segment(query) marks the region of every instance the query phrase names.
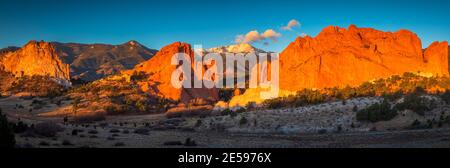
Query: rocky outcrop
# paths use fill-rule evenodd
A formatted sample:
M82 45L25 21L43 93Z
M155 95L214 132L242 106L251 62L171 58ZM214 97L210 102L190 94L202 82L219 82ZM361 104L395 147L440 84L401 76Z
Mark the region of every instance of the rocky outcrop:
M27 76L39 75L42 76L48 76L52 78L57 80L61 84L66 85L70 85L69 65L64 63L59 57L54 48L50 43L44 42L31 41L20 49L14 51L8 52L0 58L0 69L13 74L18 77L26 75Z
M283 96L294 94L298 91L305 88L326 88L352 86L357 86L365 82L381 78L385 78L395 75L401 75L406 72L418 73L421 75L431 76L440 75L448 75L448 42L435 42L423 51L421 41L416 34L406 30L402 30L395 32L384 32L370 28L359 28L352 25L347 29L332 26L325 28L315 37L299 37L286 48L280 55L280 73L279 71L280 89L279 96ZM232 98L229 104L230 107L239 106L244 106L250 102L260 103L264 101L260 96L260 89L248 89L244 94Z
M351 25L348 29L331 26L326 28L318 35L314 38L308 36L304 37L299 37L286 48L280 55L280 90L296 91L305 88L321 88L355 86L359 85L366 81L402 74L405 72L416 72L425 73L431 75L448 75L448 46L447 42L433 42L423 53L421 41L416 34L406 30L402 30L395 32L384 32L370 28L361 28Z
M199 88L182 88L178 89L173 87L171 83L171 77L172 73L176 70L177 66L175 65L171 65L171 57L177 53L185 53L191 57L191 60L193 60L194 56L193 50L189 44L180 42L176 42L164 47L153 57L149 60L140 64L136 65L134 69L124 72L126 74L131 75L138 72L144 72L148 74L148 78L142 82L138 82L143 91L156 93L166 98L178 101L178 100L184 103L188 103L194 100L205 101L214 101L218 100L218 94L217 89Z

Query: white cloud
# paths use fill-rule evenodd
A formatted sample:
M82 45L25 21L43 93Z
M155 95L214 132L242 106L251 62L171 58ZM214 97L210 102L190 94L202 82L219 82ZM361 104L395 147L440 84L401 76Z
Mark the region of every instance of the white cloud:
M244 35L237 35L235 41L237 43L251 43L261 41L268 39L270 39L275 42L276 41L278 40L276 39L282 35L279 33L278 33L272 29L268 29L261 34L256 30L251 31Z
M300 22L294 19L293 19L289 21L287 25L282 27L281 29L283 30L287 30L291 31L293 27L296 27L301 25Z
M267 38L273 40L271 41L276 41L279 36L280 38L281 34L276 32L272 29L269 29L265 31L262 35L263 38Z

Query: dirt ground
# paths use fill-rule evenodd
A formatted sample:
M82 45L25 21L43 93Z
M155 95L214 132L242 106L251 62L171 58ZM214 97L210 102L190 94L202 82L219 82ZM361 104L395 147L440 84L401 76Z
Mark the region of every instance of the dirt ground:
M430 129L412 130L403 130L353 131L334 132L330 131L320 133L307 131L303 132L281 131L277 132L249 131L264 128L272 131L275 126L269 126L258 123L258 129L254 129L253 118L258 118L262 121L271 121L296 126L306 123L311 123L308 128L319 123L321 129L324 122L314 122L304 118L308 116L317 116L323 118L332 113L321 112L314 108L334 109L330 106L338 107L338 103L327 105L323 105L287 110L265 111L257 111L242 113L233 119L228 116L219 116L203 118L181 118L167 119L164 114L115 116L108 116L105 120L87 124L63 123L63 117L43 117L39 114L68 109L69 102L64 102L59 106L49 103L38 109L29 111L32 100L25 100L12 97L0 99L0 106L7 115L10 121L14 122L20 120L28 124L36 124L44 122L51 122L55 123L64 129L51 137L47 137L26 133L15 134L18 147L49 148L129 148L181 148L185 147L208 148L307 148L399 148L407 147L424 148L450 147L450 128L446 127ZM329 115L345 124L353 119L350 110L354 102L369 102L369 99L349 101L350 105L342 106L342 115ZM218 123L236 123L245 115L249 120L248 124L233 127L227 130L213 129L211 121ZM207 126L195 126L199 119ZM305 113L309 108L319 112L307 114ZM24 108L16 108L16 104L24 105ZM185 145L186 139L190 139L190 145ZM286 116L288 120L275 117ZM300 120L292 120L293 116ZM261 119L268 116L272 118ZM281 113L287 113L292 115L286 115Z
M182 145L168 145L164 143L180 141L183 144L188 137L196 142L196 146L190 146L188 147L209 148L381 148L443 148L450 147L450 129L444 129L421 130L403 131L377 132L353 133L306 134L300 134L296 135L290 134L260 134L238 133L200 132L182 131L178 130L154 131L149 131L148 135L138 134L132 132L124 134L123 130L128 130L128 128L118 128L122 132L116 133L111 133L109 129L99 129L97 134L89 133L90 128L86 128L84 132L79 133L75 137L69 133L71 129L61 132L54 138L30 137L21 137L20 134L17 138L18 143L24 147L46 147L54 148L62 147L66 148L79 147L95 147L104 148L115 147L140 148L187 147ZM64 140L68 140L71 144L64 144ZM47 146L42 142L48 142Z

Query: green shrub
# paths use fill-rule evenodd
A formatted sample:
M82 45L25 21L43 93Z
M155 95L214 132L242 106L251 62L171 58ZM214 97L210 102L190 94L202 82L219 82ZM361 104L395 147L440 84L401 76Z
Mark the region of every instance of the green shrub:
M115 115L120 114L124 112L122 108L119 107L119 108L113 105L108 105L104 107L104 109L107 115Z
M130 76L130 80L133 81L139 81L147 79L149 75L142 71L136 72L138 71L134 71L132 75Z
M231 111L230 114L231 119L232 118L236 117L238 113L236 112Z
M113 145L116 147L125 146L125 143L121 142L117 142Z
M230 88L220 88L219 91L219 99L222 101L226 101L226 102L231 100L232 96L233 98L234 89Z
M254 102L248 102L245 107L246 110L249 111L253 110L256 106L256 103Z
M439 77L425 77L417 75L413 73L405 73L401 76L396 75L385 79L378 79L374 81L364 83L357 87L348 87L340 88L336 87L332 88L325 88L320 90L304 89L299 91L294 95L286 97L282 97L266 100L263 102L264 106L270 109L274 109L286 107L296 107L321 103L328 101L345 100L358 97L364 97L383 96L384 100L392 101L396 100L404 95L409 93L422 94L427 93L427 90L444 89L450 88L450 77L445 76ZM450 91L446 91L445 93L441 94L441 98L448 103L450 103ZM341 102L345 105L345 101Z
M272 99L265 100L263 104L268 108L271 109L275 109L285 107L297 107L314 104L322 103L326 101L326 99L327 95L324 94L317 90L308 89L304 89L302 90L297 92L296 95L291 95L291 96Z
M264 101L265 106L270 109L276 109L280 108L284 106L283 99L281 98L276 98L272 99L269 99Z
M358 108L355 104L352 109L353 112L357 112L358 110Z
M16 79L7 90L13 92L13 93L28 92L40 97L46 97L53 98L59 96L61 96L65 91L66 93L66 88L63 86L59 84L48 76L44 76L34 75L32 76L23 76Z
M240 126L241 125L247 124L248 120L244 117L243 116L240 120L239 124L240 122Z
M143 112L147 111L147 104L143 101L137 101L135 104L136 108L141 112Z
M422 116L423 116L425 112L433 109L434 107L435 109L435 105L432 100L431 102L428 98L422 97L416 94L408 94L408 95L404 97L404 101L403 102L396 105L395 108L396 109L401 111L407 109L413 111Z
M195 125L195 127L198 127L202 125L202 120L200 119L198 119Z
M337 131L338 133L342 131L342 129L343 129L341 125L338 125L336 129L336 133Z
M239 108L234 112L237 113L242 113L246 111L246 109L241 107Z
M409 128L412 129L427 129L432 128L432 124L431 126L429 122L431 121L427 121L427 124L423 124L419 121L417 119L415 120L414 120L412 124L411 124Z
M64 129L64 128L57 124L52 122L44 122L36 124L34 130L36 134L47 137L52 137L56 136L57 133L63 131Z
M318 129L318 134L323 134L327 133L327 130L325 129L320 129L319 131Z
M441 99L447 103L448 105L450 102L450 90L446 90L443 94L440 95Z
M358 121L367 121L371 122L386 121L390 120L396 116L398 114L396 110L391 108L391 107L390 103L386 100L382 100L384 101L381 103L376 103L368 107L357 112L356 117Z
M400 91L396 91L396 92L390 94L384 93L382 97L385 99L389 101L394 101L402 97L403 95L404 94Z
M70 146L75 145L73 144L68 140L63 140L61 144L65 146Z
M227 109L222 110L221 113L222 116L229 115L233 112L231 110L227 108Z

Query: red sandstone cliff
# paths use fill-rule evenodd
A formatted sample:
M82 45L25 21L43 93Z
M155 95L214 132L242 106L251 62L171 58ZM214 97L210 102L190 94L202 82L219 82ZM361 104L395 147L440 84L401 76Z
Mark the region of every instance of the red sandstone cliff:
M448 46L447 42L434 42L423 52L421 41L416 34L406 30L402 30L395 32L384 32L370 28L360 28L352 25L347 29L332 26L324 28L320 34L313 38L308 36L304 37L299 37L286 48L280 55L280 90L296 91L305 88L315 88L355 86L367 81L379 78L383 78L406 72L417 72L426 73L434 75L448 75Z
M47 75L62 82L66 82L63 84L67 84L70 80L70 72L69 65L62 62L62 61L57 54L54 48L51 44L46 42L41 42L31 41L21 48L15 51L7 53L0 58L0 69L12 73L16 76L28 75L29 76L36 75L47 76Z
M179 53L185 53L190 56L191 60L193 60L194 53L193 50L189 44L180 42L176 42L162 48L156 55L149 60L140 64L136 65L134 69L125 73L130 73L142 71L150 74L148 80L140 83L141 87L144 91L154 92L168 98L186 103L194 99L201 99L205 100L214 101L218 100L218 93L217 89L197 88L184 88L178 89L173 87L171 83L171 74L175 71L176 67L175 65L171 65L171 59L174 54Z

